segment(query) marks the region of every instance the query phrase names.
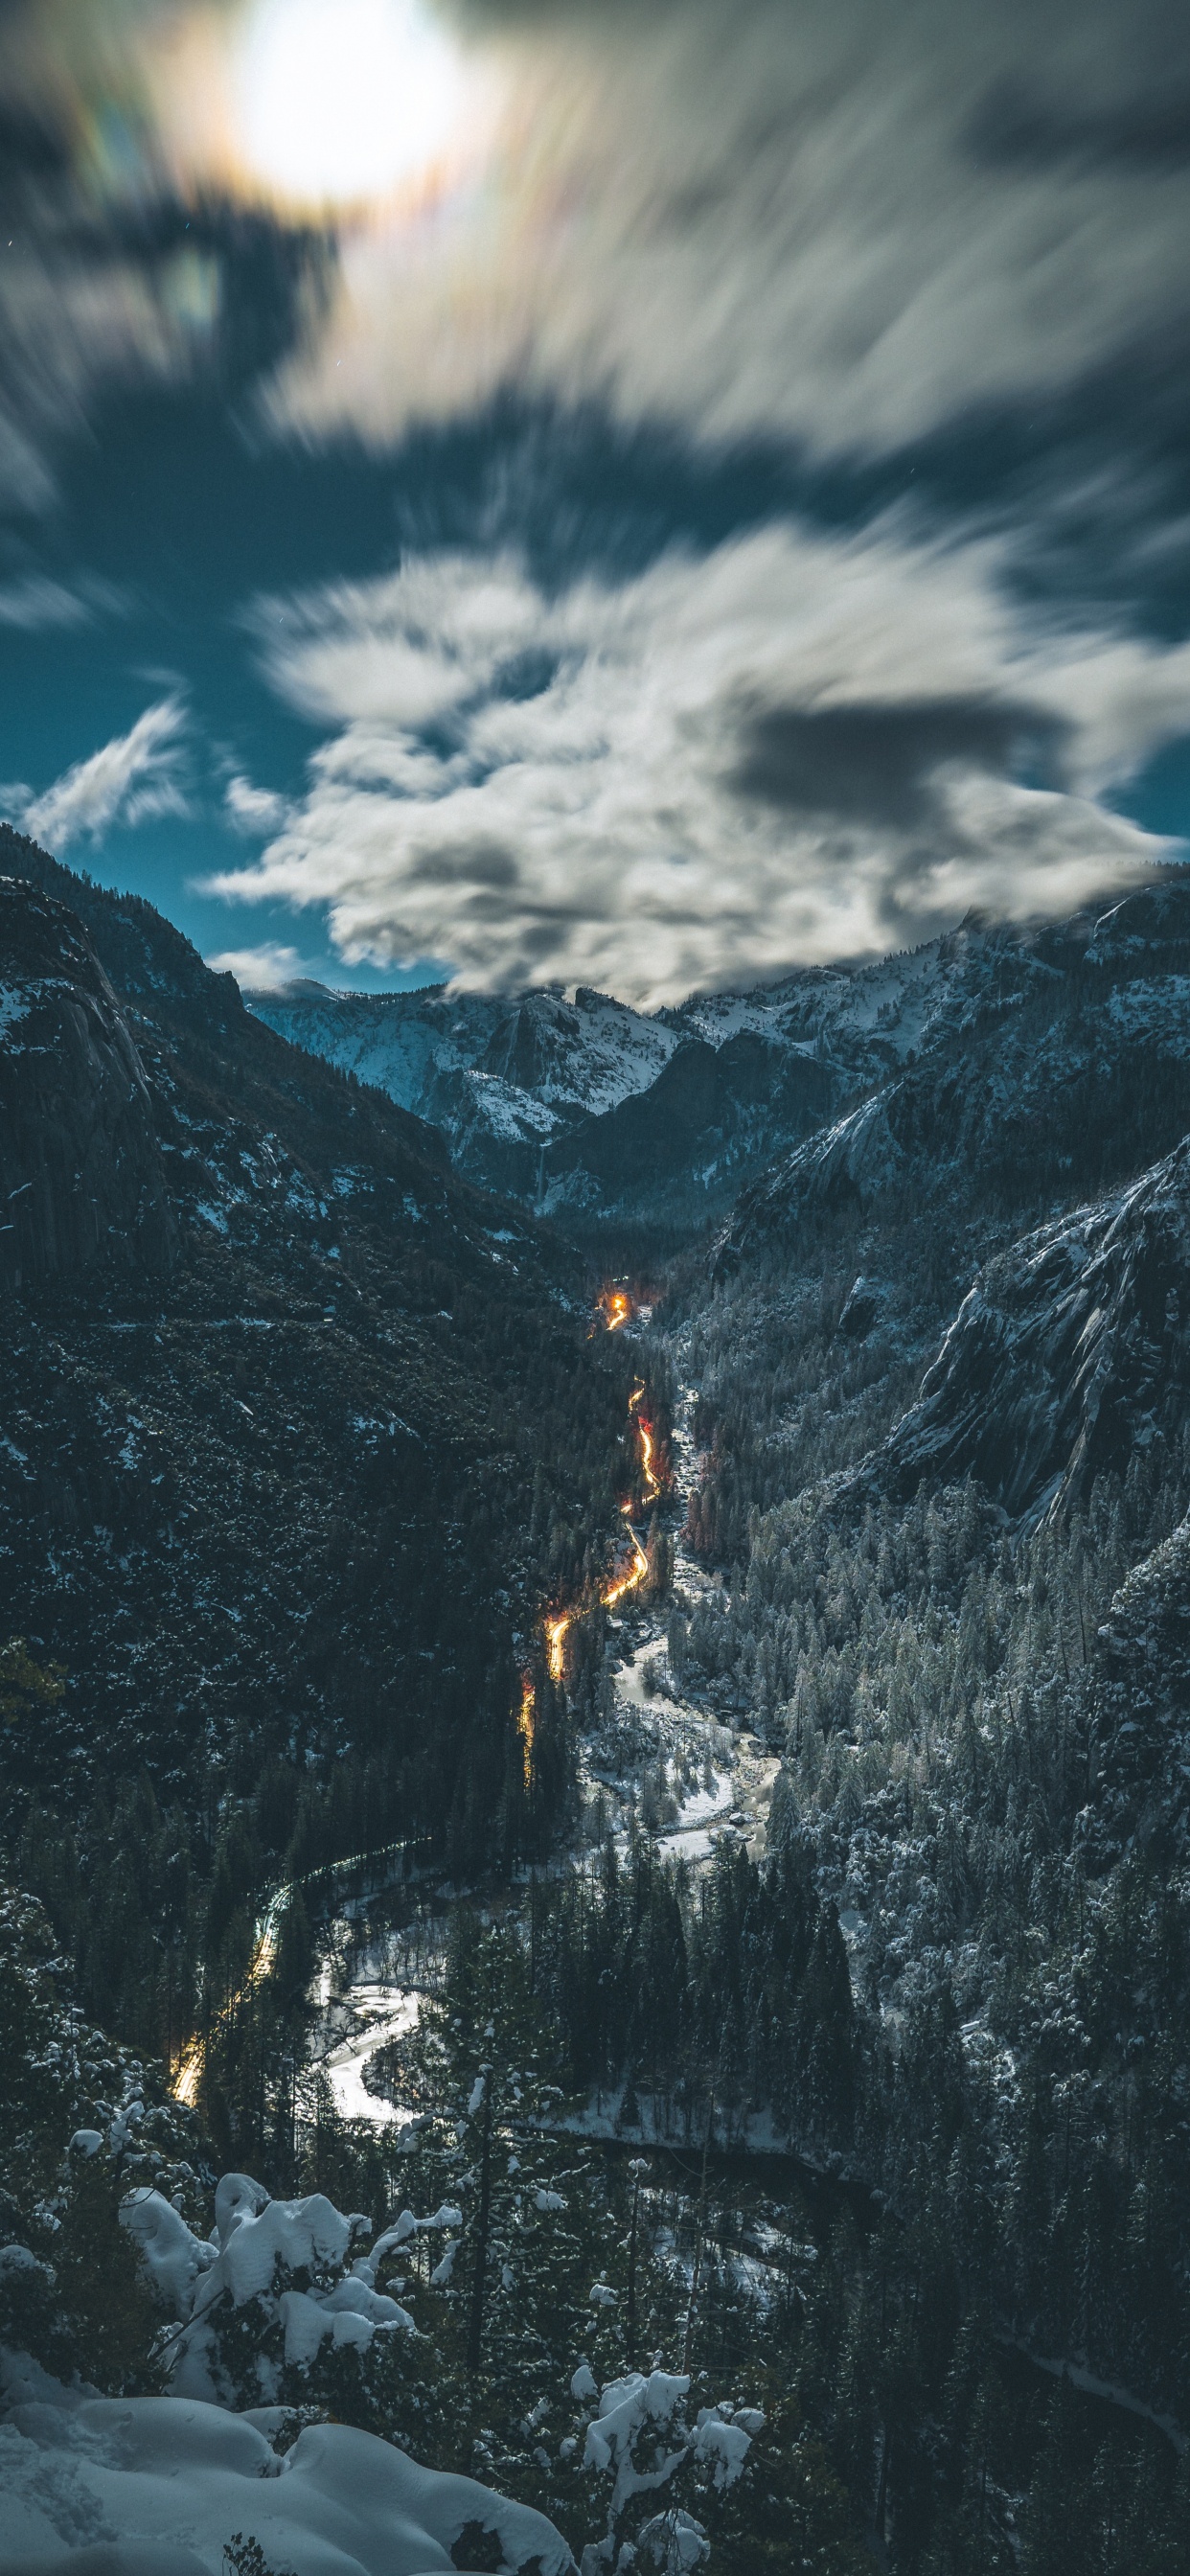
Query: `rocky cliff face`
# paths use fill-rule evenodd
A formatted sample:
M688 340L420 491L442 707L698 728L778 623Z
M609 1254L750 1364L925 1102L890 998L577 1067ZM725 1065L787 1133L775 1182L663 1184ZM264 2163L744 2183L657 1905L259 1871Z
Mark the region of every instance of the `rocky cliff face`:
M848 1078L869 1093L830 1128L776 1161L743 1190L716 1249L724 1272L761 1253L796 1250L802 1224L857 1208L884 1222L897 1202L951 1228L986 1228L989 1219L1015 1221L1109 1185L1168 1151L1190 1126L1190 884L1180 879L1136 894L1099 919L1086 914L1036 933L971 924L937 945L928 1004L893 1079L865 1082L854 1032L838 1031L849 1043Z
M774 1141L817 1128L838 1095L835 1069L797 1051L786 1050L754 1031L741 1029L715 1047L698 1037L685 1037L653 1083L601 1117L586 1119L569 1134L551 1141L540 1160L544 1208L562 1215L612 1213L642 1221L695 1219L723 1203L744 1174L771 1152Z
M976 1280L923 1381L919 1401L897 1427L884 1453L881 1475L895 1492L909 1492L926 1477L948 1484L973 1474L1012 1517L1084 1499L1098 1472L1124 1473L1135 1444L1178 1435L1190 1408L1190 1147L1188 1141L1129 1188L1043 1227L996 1258Z
M0 1285L26 1294L43 1284L74 1284L91 1272L160 1280L171 1269L178 1241L148 1088L124 1014L81 926L58 901L10 878L0 878Z

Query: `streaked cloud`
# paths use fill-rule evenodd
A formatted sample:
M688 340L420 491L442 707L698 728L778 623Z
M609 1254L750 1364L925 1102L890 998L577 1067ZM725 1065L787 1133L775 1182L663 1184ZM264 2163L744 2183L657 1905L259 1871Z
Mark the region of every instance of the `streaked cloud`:
M513 555L420 557L392 578L260 607L258 626L273 685L292 705L332 727L312 762L308 790L255 865L221 874L211 888L229 899L324 907L341 954L392 967L431 955L450 959L461 985L497 990L548 980L592 982L651 1004L813 959L870 952L925 936L976 902L1007 918L1059 910L1144 874L1166 851L1105 801L1155 745L1184 729L1190 647L1162 651L1115 632L1039 626L1012 603L1002 551L988 541L945 546L900 512L861 533L835 539L783 522L699 556L673 553L619 585L586 576L547 595Z
M308 431L349 426L382 443L418 420L447 418L483 405L508 384L566 403L597 400L623 421L671 423L703 443L778 436L825 455L881 455L980 412L1052 404L1104 369L1146 371L1190 312L1183 244L1190 207L1190 163L1172 131L1170 101L1190 93L1190 22L1157 0L1048 0L1044 10L1013 0L984 13L944 0L890 9L882 0L690 0L683 8L483 10L478 17L504 76L504 112L482 181L418 224L399 208L349 232L328 326L294 350L273 391L275 418Z
M115 826L135 824L167 814L185 816L190 810L183 777L185 710L173 696L148 707L126 735L115 737L89 756L75 763L45 791L8 790L9 805L26 832L57 854L83 838L96 839Z
M41 573L31 573L0 583L0 626L36 633L89 626L103 615L121 615L125 605L124 596L114 585L88 578L75 583L66 583Z
M282 825L289 811L287 800L277 792L259 787L242 774L234 774L228 782L224 794L224 810L232 827L247 837L268 837Z
M216 973L231 973L242 990L277 990L293 980L310 976L313 971L294 946L266 941L256 947L228 950L207 956L205 962Z
M89 9L19 6L8 15L0 62L13 103L14 257L0 265L0 314L12 359L0 471L33 494L44 480L46 424L81 415L95 386L115 375L177 376L220 360L221 308L235 281L235 213L293 228L295 207L327 200L331 129L366 175L371 127L393 133L422 88L429 169L412 191L377 175L358 204L346 149L346 203L331 185L325 219L338 228L328 299L304 294L299 271L267 406L276 427L391 443L413 422L467 416L509 387L562 404L598 402L621 420L672 424L702 443L778 437L822 455L880 455L982 414L1057 404L1110 376L1117 409L1134 379L1136 423L1150 404L1154 374L1172 382L1190 305L1190 21L1165 0L1009 0L977 12L955 0L640 0L640 6L576 7L574 0L97 0Z

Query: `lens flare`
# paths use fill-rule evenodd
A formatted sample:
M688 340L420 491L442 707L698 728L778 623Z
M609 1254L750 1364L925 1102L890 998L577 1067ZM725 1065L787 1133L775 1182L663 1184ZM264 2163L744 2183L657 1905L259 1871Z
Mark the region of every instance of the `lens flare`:
M464 60L446 30L419 0L255 0L241 39L237 69L239 120L245 159L256 178L283 196L308 205L353 204L383 196L430 173L449 148L463 112L466 85Z

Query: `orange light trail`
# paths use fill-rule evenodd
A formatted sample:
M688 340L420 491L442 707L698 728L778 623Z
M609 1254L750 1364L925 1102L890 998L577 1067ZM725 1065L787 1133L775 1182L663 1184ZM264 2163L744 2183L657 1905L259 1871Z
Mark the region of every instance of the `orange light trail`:
M630 1499L621 1505L621 1513L629 1522L628 1534L634 1553L634 1561L623 1571L606 1581L597 1595L598 1604L608 1609L644 1583L650 1571L648 1554L631 1523L634 1508ZM554 1682L563 1680L566 1639L571 1628L589 1615L593 1605L558 1612L543 1619L543 1633L546 1641L548 1670ZM641 1445L641 1469L648 1503L661 1493L661 1483L654 1465L655 1437L651 1424L636 1411L645 1393L645 1381L637 1380L629 1396L629 1414L634 1423ZM622 1291L607 1301L608 1331L616 1329L631 1314L631 1302ZM621 1303L627 1311L612 1319L612 1308ZM531 1685L526 1681L525 1692L531 1696ZM520 1724L524 1733L523 1702Z
M598 1317L602 1319L605 1328L610 1334L630 1323L634 1310L633 1299L626 1290L609 1288L602 1291L597 1302L596 1319L587 1338L592 1339L598 1327Z
M204 2072L210 2039L227 2028L241 2003L268 1976L275 1962L280 1911L290 1891L283 1888L270 1903L257 1933L253 1953L243 1985L224 2004L214 2018L207 2039L197 2034L186 2043L172 2071L170 2089L175 2100L190 2108L196 2107Z
M531 1785L536 1716L535 1690L531 1676L527 1674L523 1676L521 1705L517 1721L522 1747L524 1782L527 1791Z
M544 1631L547 1643L548 1669L553 1680L560 1681L562 1677L565 1638L578 1613L572 1611L559 1614L545 1620Z
M636 1426L641 1443L641 1459L642 1473L647 1489L647 1498L651 1501L661 1492L661 1485L653 1465L655 1442L652 1426L646 1418L642 1417L636 1420ZM637 1407L645 1391L644 1380L637 1382L629 1398L629 1411L635 1416Z

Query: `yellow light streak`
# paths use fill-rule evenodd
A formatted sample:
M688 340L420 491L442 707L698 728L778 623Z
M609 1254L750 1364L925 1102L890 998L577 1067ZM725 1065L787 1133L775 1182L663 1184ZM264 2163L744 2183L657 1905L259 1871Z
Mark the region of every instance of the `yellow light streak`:
M640 1439L642 1475L647 1489L647 1498L651 1501L661 1492L661 1485L653 1464L655 1452L655 1437L651 1423L644 1416L636 1419L636 1428ZM636 1418L636 1410L645 1392L645 1385L642 1379L635 1384L629 1399L629 1412Z
M536 1698L534 1685L530 1676L525 1674L522 1684L522 1699L517 1721L522 1747L524 1784L526 1791L531 1787L536 1720Z
M578 1613L572 1611L558 1614L544 1620L544 1631L547 1643L547 1657L550 1676L555 1681L561 1681L563 1671L565 1638Z
M621 1505L621 1514L629 1523L627 1534L634 1552L633 1562L605 1582L595 1598L598 1604L608 1609L640 1587L650 1574L649 1556L632 1524L634 1505L629 1499ZM645 1380L637 1380L629 1394L628 1413L639 1438L641 1471L648 1503L656 1499L663 1488L655 1466L656 1440L652 1424L638 1410L646 1391ZM551 1680L561 1682L564 1677L566 1640L572 1627L591 1615L595 1602L548 1614L542 1623ZM632 1311L631 1300L624 1291L611 1292L600 1302L610 1332L629 1319Z
M271 1900L256 1932L253 1951L244 1981L214 2017L206 2036L195 2034L184 2046L171 2072L170 2089L175 2100L192 2109L196 2106L204 2075L210 2042L229 2026L240 2006L270 1973L276 1959L278 1922L289 1891L286 1887Z

